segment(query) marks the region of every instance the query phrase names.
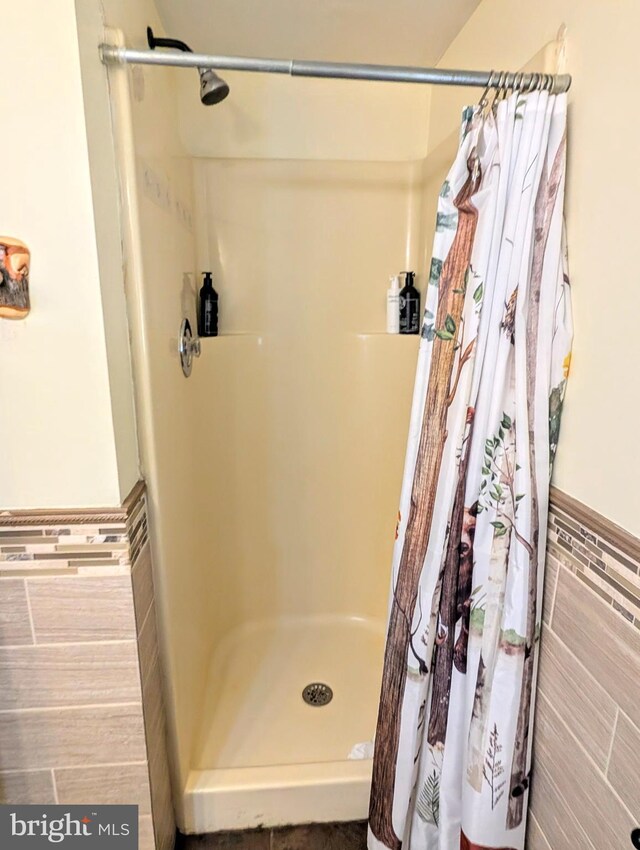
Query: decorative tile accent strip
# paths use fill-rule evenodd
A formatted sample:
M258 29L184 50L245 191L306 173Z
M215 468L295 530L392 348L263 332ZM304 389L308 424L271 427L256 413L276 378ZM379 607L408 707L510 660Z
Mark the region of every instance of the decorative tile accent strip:
M13 575L54 570L58 573L67 571L71 574L94 573L98 567L103 574L128 573L148 538L147 512L144 482L139 482L120 508L65 511L51 510L0 512L0 577L7 573Z
M548 532L548 553L565 566L621 615L640 629L640 542L626 531L555 488L552 488Z

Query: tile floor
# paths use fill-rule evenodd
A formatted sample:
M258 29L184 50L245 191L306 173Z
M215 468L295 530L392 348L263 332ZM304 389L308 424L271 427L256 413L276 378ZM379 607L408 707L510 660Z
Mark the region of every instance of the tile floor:
M366 850L366 821L343 823L317 824L236 832L229 832L195 836L178 836L176 850Z

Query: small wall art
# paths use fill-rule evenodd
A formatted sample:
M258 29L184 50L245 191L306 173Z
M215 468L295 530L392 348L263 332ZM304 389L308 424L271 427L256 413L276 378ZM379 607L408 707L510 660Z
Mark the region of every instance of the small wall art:
M12 319L20 319L26 317L30 310L29 287L30 252L27 246L20 240L14 237L0 236L0 317Z

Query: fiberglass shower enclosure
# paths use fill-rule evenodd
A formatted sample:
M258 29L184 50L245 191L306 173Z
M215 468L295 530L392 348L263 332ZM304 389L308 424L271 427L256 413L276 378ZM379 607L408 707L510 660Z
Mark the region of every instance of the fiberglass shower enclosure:
M479 97L478 90L448 89L445 111L436 109L428 85L307 79L223 72L232 92L221 104L202 106L196 70L101 64L98 44L146 48L146 26L164 36L153 0L77 0L76 5L101 275L110 284L124 275L130 340L112 328L112 344L131 345L140 455L148 495L175 809L180 830L199 833L264 825L363 819L367 816L372 759L348 759L356 745L370 743L375 731L393 545L419 337L385 334L387 276L412 268L424 295L439 189L456 150L460 108ZM204 339L190 378L182 376L177 335L184 317L195 327L196 296L203 270L211 270L220 296L220 337ZM304 703L303 689L314 682L331 687L333 700L321 707ZM112 387L114 407L129 390L128 375ZM554 68L555 52L532 58L532 68ZM102 299L116 298L115 287L106 285ZM162 723L158 706L145 706Z
M439 177L425 160L428 105L427 87L335 81L292 81L225 73L232 93L223 104L206 109L199 102L196 73L165 68L111 67L107 73L121 194L127 286L142 457L149 492L176 809L182 831L201 832L283 823L361 819L367 815L371 760L347 758L355 745L371 741L375 729L392 547L419 337L385 335L385 294L390 274L414 268L423 291ZM195 326L196 292L204 269L211 269L220 295L220 337L202 340L202 354L185 380L178 359L178 330L184 316ZM148 23L161 30L151 10L134 12L113 1L116 30L107 32L110 43L141 45ZM316 681L330 686L334 699L322 708L303 702L302 689ZM395 133L396 124L412 120L412 135Z

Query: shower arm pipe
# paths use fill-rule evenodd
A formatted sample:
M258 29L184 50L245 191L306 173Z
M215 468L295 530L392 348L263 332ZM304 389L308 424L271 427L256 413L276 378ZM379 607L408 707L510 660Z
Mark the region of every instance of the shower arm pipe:
M517 84L519 90L535 89L544 80L549 81L548 89L554 94L566 92L571 84L571 76L567 74L549 75L538 73L506 73L399 66L258 58L187 53L172 53L153 50L141 50L104 44L99 48L102 61L106 64L130 64L167 66L268 73L305 77L349 79L442 85L511 89Z

